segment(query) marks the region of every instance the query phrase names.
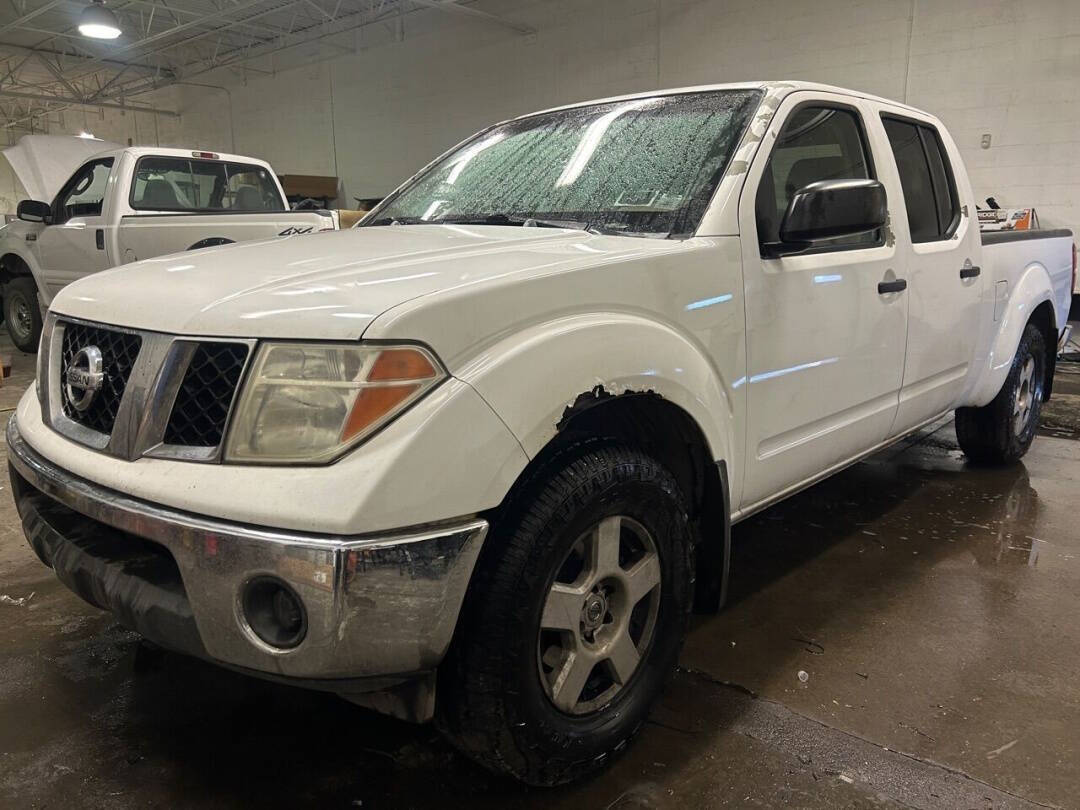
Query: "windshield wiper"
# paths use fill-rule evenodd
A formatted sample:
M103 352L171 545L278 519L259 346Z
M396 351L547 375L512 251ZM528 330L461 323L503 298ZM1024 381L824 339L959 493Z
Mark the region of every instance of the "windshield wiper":
M595 232L591 223L579 220L538 218L534 217L515 217L500 213L477 217L451 217L434 220L431 224L490 225L499 225L527 227L559 228Z
M428 220L417 217L383 217L366 224L370 226L411 225L429 224L434 225L444 224L461 225L499 225L519 227L558 228L564 229L580 230L596 234L602 232L599 228L588 222L568 219L553 219L529 217L513 217L502 213L476 217L467 216L457 217L450 217Z
M387 216L378 219L366 224L369 226L408 225L419 224L428 224L419 217L391 217Z

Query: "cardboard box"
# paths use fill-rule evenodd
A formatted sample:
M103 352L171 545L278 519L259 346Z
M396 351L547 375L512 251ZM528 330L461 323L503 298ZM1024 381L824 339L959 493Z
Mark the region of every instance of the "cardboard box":
M978 220L981 231L1018 230L1030 230L1039 228L1039 224L1037 214L1034 208L1004 208L1000 209L978 209Z
M319 199L324 198L332 200L336 199L338 195L338 178L329 176L316 176L283 174L278 176L287 197L307 197Z

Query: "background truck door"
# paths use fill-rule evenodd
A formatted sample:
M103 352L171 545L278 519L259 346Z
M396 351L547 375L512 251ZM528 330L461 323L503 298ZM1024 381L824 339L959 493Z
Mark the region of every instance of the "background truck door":
M53 222L38 234L36 249L50 298L66 285L88 274L106 269L114 264L106 251L104 202L114 160L112 157L91 161L81 166L59 192L53 205Z
M925 121L885 112L880 116L895 158L904 204L894 206L892 221L902 235L905 229L913 246L907 262L909 325L904 375L894 433L899 434L952 408L964 389L980 335L980 302L984 281L980 266L981 244L975 219L962 213L961 197L945 144L936 127ZM965 189L965 200L972 197Z
M865 119L872 108L844 97L795 92L781 105L749 172L740 202L747 326L747 391L747 437L743 508L748 508L884 441L894 421L902 375L907 324L907 299L904 290L890 291L903 276L902 255L882 230L818 243L803 252L768 259L764 243L777 241L781 220L794 191L820 179L878 178ZM875 152L887 154L888 147L878 128Z

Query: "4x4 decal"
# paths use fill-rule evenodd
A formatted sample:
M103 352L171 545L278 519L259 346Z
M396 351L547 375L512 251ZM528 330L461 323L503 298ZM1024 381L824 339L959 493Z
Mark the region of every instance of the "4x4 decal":
M277 235L281 236L285 236L310 233L314 231L314 226L301 227L299 226L293 226L284 230Z

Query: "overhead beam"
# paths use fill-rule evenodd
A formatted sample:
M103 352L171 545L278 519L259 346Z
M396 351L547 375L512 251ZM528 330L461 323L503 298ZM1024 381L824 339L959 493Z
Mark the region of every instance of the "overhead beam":
M168 117L180 117L179 113L174 111L102 101L97 101L78 98L36 93L28 93L0 88L0 97L4 97L32 101L47 102L108 109L113 109L151 114Z
M20 28L40 15L67 1L65 0L47 0L49 1L16 19L0 26L0 33L6 32L12 29Z
M118 70L123 69L129 69L154 74L158 73L159 69L150 65L133 62L129 63L124 61L74 54L54 49L38 48L4 42L0 42L0 51L8 51L35 56L42 54L54 56L61 56L67 59L78 61L77 67L82 67L88 63L100 64L105 68Z
M468 6L461 5L453 0L410 0L413 4L450 13L469 16L487 21L513 30L522 35L536 34L536 29L526 25L514 22L498 15Z

